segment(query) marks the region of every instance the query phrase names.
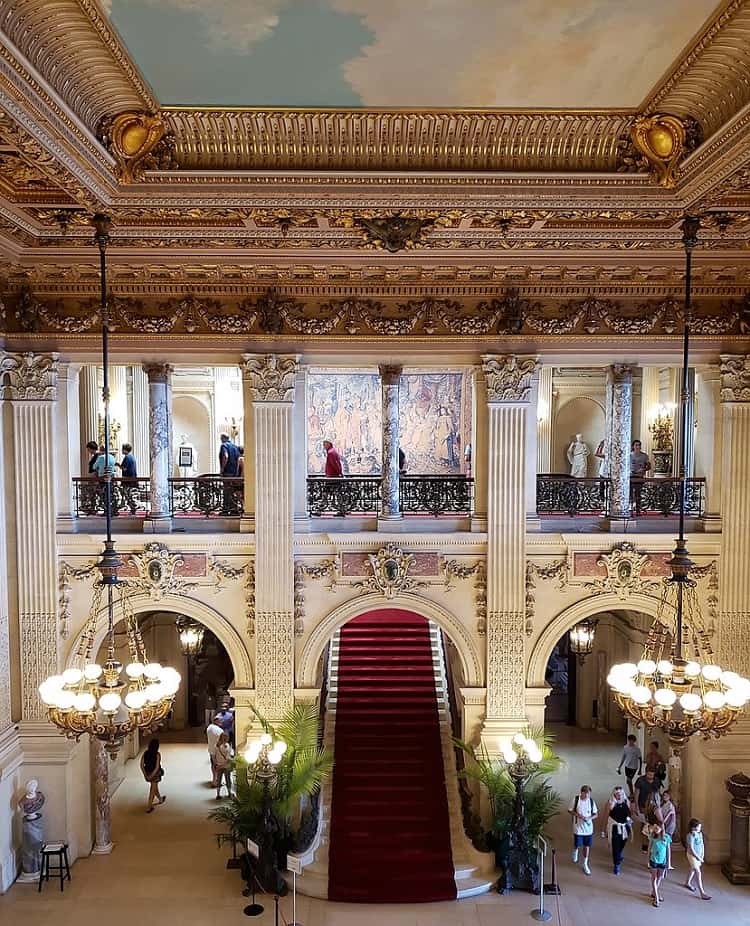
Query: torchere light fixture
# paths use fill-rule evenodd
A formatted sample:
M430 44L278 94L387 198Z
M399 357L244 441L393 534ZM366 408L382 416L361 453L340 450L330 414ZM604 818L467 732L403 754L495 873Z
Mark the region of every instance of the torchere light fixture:
M569 641L570 651L578 657L579 664L583 665L585 661L586 656L592 654L596 628L598 624L598 619L587 618L574 626L569 633Z
M668 562L672 573L665 579L656 617L648 632L641 661L613 665L607 679L619 708L636 723L665 731L676 757L692 735L699 734L705 738L718 737L727 732L740 716L750 697L750 681L716 664L708 633L702 619L696 593L696 581L689 576L694 564L689 557L684 532L687 458L687 431L689 392L688 368L691 294L691 261L700 225L699 217L687 216L681 225L686 258L682 385L680 405L681 421L680 437L679 534L672 557Z
M106 280L106 252L111 222L107 215L98 214L93 217L94 239L100 254L100 291L101 307L105 465L103 480L106 535L102 557L98 564L100 577L95 584L89 616L76 651L75 665L46 679L39 687L39 694L47 708L48 718L66 736L77 740L86 733L103 742L105 748L113 759L126 738L134 729L147 734L157 729L169 714L180 683L180 674L174 669L149 661L141 632L126 593L127 584L117 577L122 564L112 538L112 481L114 474L110 465L110 428L109 359L109 317ZM115 597L121 609L130 661L124 668L117 658L115 640ZM94 648L98 618L104 605L107 613L106 659L103 665L96 664Z

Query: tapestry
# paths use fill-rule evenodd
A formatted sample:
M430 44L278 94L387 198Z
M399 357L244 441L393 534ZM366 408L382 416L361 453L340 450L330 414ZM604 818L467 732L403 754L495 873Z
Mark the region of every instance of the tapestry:
M406 456L407 474L460 474L468 471L467 448L471 438L471 377L469 371L453 372L406 373L402 376L400 391L400 446ZM343 373L332 372L308 374L308 473L323 474L325 462L324 440L331 440L341 456L344 473L350 475L378 475L381 471L381 439L382 405L380 378L377 374Z

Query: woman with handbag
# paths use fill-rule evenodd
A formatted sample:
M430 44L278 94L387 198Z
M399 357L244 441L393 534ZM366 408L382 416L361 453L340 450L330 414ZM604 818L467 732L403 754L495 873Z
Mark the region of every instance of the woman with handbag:
M153 812L154 804L163 804L167 798L159 793L159 783L164 776L159 749L159 739L152 738L141 759L140 766L145 780L150 784L147 809L147 813Z

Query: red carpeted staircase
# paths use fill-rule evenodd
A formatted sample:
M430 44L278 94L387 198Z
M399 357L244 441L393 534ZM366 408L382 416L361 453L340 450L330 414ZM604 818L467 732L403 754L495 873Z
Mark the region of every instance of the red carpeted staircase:
M400 609L384 609L363 614L346 624L340 631L335 729L335 763L333 775L330 832L328 899L355 902L426 902L456 898L444 768L435 687L435 675L428 620Z

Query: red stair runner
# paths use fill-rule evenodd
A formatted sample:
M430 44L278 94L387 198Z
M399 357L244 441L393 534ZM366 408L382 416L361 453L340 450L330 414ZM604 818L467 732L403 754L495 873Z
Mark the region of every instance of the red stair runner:
M383 609L361 615L342 627L340 634L329 862L329 900L376 903L441 901L456 898L445 781L428 622L423 617L401 609Z

